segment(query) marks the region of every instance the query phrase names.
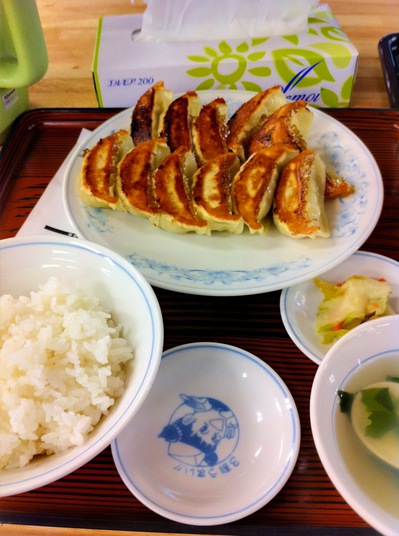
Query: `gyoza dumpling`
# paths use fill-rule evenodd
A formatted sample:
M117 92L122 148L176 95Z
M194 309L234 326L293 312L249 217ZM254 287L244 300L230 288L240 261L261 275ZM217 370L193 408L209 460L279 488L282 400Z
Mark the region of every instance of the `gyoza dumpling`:
M248 155L252 154L262 148L278 144L290 144L294 145L301 151L305 150L307 146L306 138L309 132L313 119L313 113L308 107L306 101L297 101L285 104L270 116L263 124L259 130L253 137L249 146Z
M168 231L179 233L195 232L199 234L210 234L208 222L197 217L194 212L190 184L193 175L197 169L195 158L192 152L183 147L181 147L165 158L157 170L152 176L154 197L159 209L157 213L150 217L150 221L156 226Z
M274 194L275 190L281 171L299 152L295 147L278 145L260 150L252 155L241 167L232 184L232 197L235 212L241 215L251 234L257 233L264 234L267 228L263 221L267 214L273 202Z
M327 199L342 198L347 196L354 192L355 190L354 186L348 182L345 178L339 175L330 167L326 169L326 177L325 198Z
M161 81L155 84L142 95L138 100L132 112L131 125L131 137L135 145L158 137L160 117L173 100L173 95L172 91L165 88L164 83Z
M314 237L330 237L330 230L324 206L324 197L326 174L324 163L314 151L307 149L290 161L284 169L276 189L273 205L273 220L276 226L281 233L295 238Z
M137 216L149 217L158 211L152 190L152 175L164 159L171 153L165 139L157 139L146 141L139 144L130 151L125 156L118 165L117 183L117 193L127 211Z
M240 161L238 157L232 153L225 153L206 162L195 174L193 180L192 192L194 209L199 217L208 221L211 230L222 231L227 231L236 234L240 234L243 230L243 221L241 216L232 213L232 203L230 191L233 178L240 166Z
M227 144L230 150L234 152L243 161L246 159L248 146L254 134L268 117L270 117L273 113L287 102L280 86L277 85L256 95L248 101L243 104L228 121L228 126L229 132L227 138Z
M265 147L269 147L278 144L286 144L295 145L301 152L308 148L306 139L309 133L313 120L313 113L305 101L298 101L288 103L281 107L268 118L266 120L261 127L253 136L248 149L248 156ZM345 197L354 191L353 186L331 169L332 168L326 168L326 182L325 197L328 199L339 197Z
M192 127L192 140L198 163L202 164L211 159L228 151L226 140L227 132L228 106L223 98L218 98L203 106L198 116L194 119Z
M202 103L199 97L195 91L189 91L173 101L161 116L159 137L165 137L172 153L182 146L191 151L193 147L192 140L192 124L194 120L199 114L202 107Z
M101 208L111 208L114 210L124 210L123 205L116 192L117 168L118 163L123 157L133 146L132 140L128 131L124 130L120 130L99 140L96 145L86 152L80 172L78 184L78 193L83 202L90 206Z

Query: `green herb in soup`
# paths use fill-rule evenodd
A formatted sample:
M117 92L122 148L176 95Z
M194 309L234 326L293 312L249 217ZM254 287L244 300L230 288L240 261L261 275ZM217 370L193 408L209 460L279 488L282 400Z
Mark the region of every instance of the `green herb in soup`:
M395 402L388 387L377 387L365 389L361 392L361 400L369 414L370 423L365 430L366 435L377 438L381 438L387 433L392 430L397 430L399 433L399 418L395 406Z
M350 413L350 412L355 395L352 393L347 392L342 390L339 390L337 394L340 399L340 406L341 412L346 413Z
M352 393L342 390L338 391L341 412L347 413L350 417L354 430L365 446L378 457L391 465L399 467L399 382L397 377L388 377L387 381L378 382L365 387L356 393Z
M361 401L369 414L368 418L370 422L365 429L366 435L377 438L383 437L388 431L395 430L399 435L399 420L398 405L392 397L389 387L371 387L360 390ZM353 402L356 395L339 389L338 394L340 401L340 408L342 412L347 413L351 412ZM389 378L389 381L399 383L399 378Z

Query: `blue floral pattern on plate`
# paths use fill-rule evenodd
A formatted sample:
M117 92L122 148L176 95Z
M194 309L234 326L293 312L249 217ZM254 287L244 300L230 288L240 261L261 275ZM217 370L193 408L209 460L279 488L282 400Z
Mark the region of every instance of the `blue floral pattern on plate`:
M311 258L302 258L294 263L277 263L269 266L251 270L212 270L184 269L177 266L173 266L143 257L138 254L134 253L127 256L126 258L141 271L145 273L152 271L155 277L167 277L175 281L180 281L185 280L193 284L198 284L202 286L206 286L220 284L227 287L236 284L251 282L260 282L271 277L278 278L283 272L296 271L309 267L313 261Z
M110 224L107 211L103 210L103 209L91 207L87 207L87 228L99 233L103 234L104 233L113 233L112 227Z
M352 184L356 184L356 195L347 198L336 200L340 207L336 217L332 235L337 238L343 238L353 236L358 226L358 220L360 215L364 214L370 193L370 183L366 180L366 174L352 148L345 146L339 135L336 131L329 131L321 135L317 143L317 150L321 152L324 156L324 161L340 175L344 177Z

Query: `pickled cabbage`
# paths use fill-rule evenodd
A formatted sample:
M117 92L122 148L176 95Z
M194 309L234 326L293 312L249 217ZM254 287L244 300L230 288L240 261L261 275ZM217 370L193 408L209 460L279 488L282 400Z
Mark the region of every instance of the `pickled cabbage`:
M316 332L321 334L323 344L330 344L358 325L370 319L394 313L388 304L388 297L391 292L391 286L383 279L379 280L359 275L353 275L342 283L332 284L320 278L315 278L314 281L323 294L324 298L318 307L316 318Z

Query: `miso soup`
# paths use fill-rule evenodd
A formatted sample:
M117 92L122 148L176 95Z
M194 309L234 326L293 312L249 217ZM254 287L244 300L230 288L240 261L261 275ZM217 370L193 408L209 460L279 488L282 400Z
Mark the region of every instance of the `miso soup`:
M338 448L347 467L353 478L371 500L392 516L399 518L399 471L391 466L380 460L366 448L357 436L353 428L350 418L350 414L341 412L338 399L336 405L336 418L335 425ZM399 377L399 354L389 354L381 355L363 363L361 368L353 372L348 379L340 388L345 391L355 393L373 383L381 381L386 381L389 376Z

